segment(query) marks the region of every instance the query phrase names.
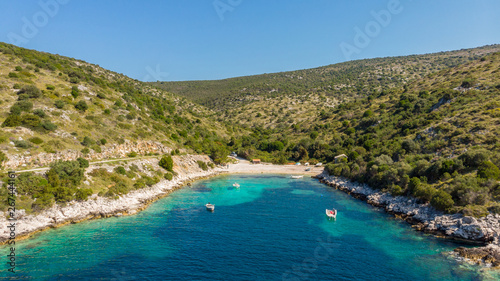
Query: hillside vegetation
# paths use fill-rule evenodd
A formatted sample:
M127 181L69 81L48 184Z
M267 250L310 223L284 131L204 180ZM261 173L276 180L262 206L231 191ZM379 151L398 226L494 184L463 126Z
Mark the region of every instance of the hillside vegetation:
M350 178L390 192L395 195L410 195L430 203L438 209L449 212L461 212L478 216L500 211L500 141L500 60L499 45L427 55L357 61L315 69L212 81L160 82L155 85L184 95L221 112L218 120L252 129L252 134L239 138L233 138L228 145L241 156L279 163L297 161L314 163L327 162L327 170L332 174ZM216 94L220 96L212 104L211 97Z
M115 168L86 171L89 164L87 157L90 153L98 153L117 144L134 143L141 141L155 141L171 149L173 155L187 152L206 153L219 162L223 162L228 153L225 146L230 134L225 126L207 117L211 113L203 107L188 101L184 98L85 62L61 56L21 48L0 42L0 164L14 157L26 157L44 153L49 155L59 152L81 152L82 157L72 161L53 162L46 174L21 173L16 180L17 192L16 207L29 213L50 207L56 202L62 204L75 200L87 200L88 196L96 195L114 198L133 190L151 186L163 179L172 180L175 174L171 166L161 168L156 165L130 165L120 162ZM0 209L7 210L7 179L5 173L2 179L4 186L0 191ZM36 167L38 163L27 163L24 168ZM144 156L131 152L128 157ZM213 163L203 163L204 167Z

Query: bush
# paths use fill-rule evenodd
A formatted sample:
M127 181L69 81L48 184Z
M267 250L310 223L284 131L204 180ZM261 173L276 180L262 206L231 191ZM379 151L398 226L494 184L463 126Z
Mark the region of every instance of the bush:
M2 165L2 163L8 160L8 158L5 154L4 152L0 151L0 168Z
M43 121L39 124L43 127L42 128L48 131L55 131L58 127L58 126L54 124L50 121L48 120L44 120L46 121Z
M166 173L165 173L164 177L165 179L170 181L171 180L173 179L173 174L169 172L168 172Z
M131 152L126 155L129 157L136 157L138 154L135 152Z
M81 168L88 168L89 166L89 161L81 157L80 157L76 159L78 161Z
M93 145L94 143L94 141L89 137L87 136L86 135L81 143L84 146L88 146L86 147Z
M105 109L104 112L104 114L109 115L111 113L110 109Z
M495 164L490 161L484 161L479 167L477 173L478 177L488 179L500 180L500 170Z
M16 104L14 104L9 110L10 114L15 115L20 115L22 111L20 106Z
M33 137L28 139L31 143L37 144L39 144L43 143L43 140L41 138L37 137Z
M454 206L454 202L451 195L444 191L439 189L439 190L435 191L430 202L432 206L438 210L444 211L448 211Z
M198 160L197 163L200 168L205 171L208 170L208 167L206 163L202 161Z
M71 94L75 100L78 96L79 96L80 92L77 86L73 86L71 92Z
M64 101L60 100L56 100L54 104L56 108L61 109L63 109L65 104Z
M81 111L86 111L88 108L88 106L86 102L82 100L80 101L76 104L75 103L75 108Z
M168 171L172 172L173 170L173 160L171 156L169 154L168 156L164 156L160 159L159 164L159 166L167 170Z
M115 168L114 171L119 174L124 175L126 175L126 171L124 167L123 166L119 166Z
M61 186L71 187L75 187L81 184L83 180L84 176L84 168L80 167L80 161L59 161L52 164L49 172L52 170L58 177L60 181Z
M35 211L39 211L52 207L55 202L54 197L55 196L51 193L42 193L37 197L35 202L32 203L32 209Z
M10 72L8 75L9 78L19 78L18 74L13 72Z
M37 109L33 111L33 115L34 114L40 117L41 118L45 118L47 116L45 112L41 109Z
M33 107L33 103L29 102L31 101L23 100L24 101L19 101L14 104L20 107L19 108L23 111L27 112L31 111Z
M103 93L98 93L97 96L99 99L106 99L106 95Z
M17 147L21 148L26 149L30 147L32 147L30 146L32 145L27 142L23 140L14 140L15 147Z
M6 119L2 124L2 127L16 127L21 125L21 117L17 115L9 115Z
M107 142L107 140L103 138L104 139L100 139L100 143L101 145L105 145Z
M46 84L46 89L49 90L55 90L55 86L48 84Z
M17 93L18 95L25 94L30 98L39 98L42 94L41 90L36 87L37 86L31 85L25 85L27 86L23 86Z
M75 199L81 201L86 201L90 195L94 194L93 193L92 189L88 188L84 188L86 189L77 189L75 196Z

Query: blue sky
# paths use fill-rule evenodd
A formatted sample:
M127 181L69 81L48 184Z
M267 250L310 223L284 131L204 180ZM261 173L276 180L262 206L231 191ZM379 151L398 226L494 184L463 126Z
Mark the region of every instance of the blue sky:
M157 81L198 80L215 79L309 68L356 59L428 53L474 47L490 44L500 43L500 0L450 0L446 1L388 0L375 1L335 0L319 0L315 1L299 0L204 0L149 1L57 0L39 0L35 1L1 1L0 6L0 41L36 50L59 54L84 60L140 80Z

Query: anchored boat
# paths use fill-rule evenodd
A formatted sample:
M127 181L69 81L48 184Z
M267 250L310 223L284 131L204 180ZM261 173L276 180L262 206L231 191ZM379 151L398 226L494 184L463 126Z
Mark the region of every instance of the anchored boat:
M336 209L326 209L326 214L329 218L333 218L336 219L337 211Z
M241 186L237 183L235 183L234 182L233 187L238 188Z
M303 178L303 175L294 175L290 177L293 179L298 179Z
M215 206L212 204L209 203L205 205L207 210L212 211L214 211Z

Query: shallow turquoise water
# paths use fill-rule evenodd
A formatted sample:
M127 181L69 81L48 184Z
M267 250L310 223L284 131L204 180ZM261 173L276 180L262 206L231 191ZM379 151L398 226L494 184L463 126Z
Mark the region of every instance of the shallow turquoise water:
M90 221L46 231L16 245L17 265L15 274L7 272L6 257L8 251L5 246L0 249L5 260L0 268L0 280L137 280L403 280L498 280L489 272L474 266L461 265L443 253L453 250L458 244L424 235L412 230L410 226L375 208L309 178L293 180L285 176L230 175L197 182L191 187L184 188L157 202L138 215ZM333 206L340 211L336 220L328 220L324 212ZM215 204L215 213L207 212L203 206L208 202ZM232 188L234 181L240 183L241 189Z

